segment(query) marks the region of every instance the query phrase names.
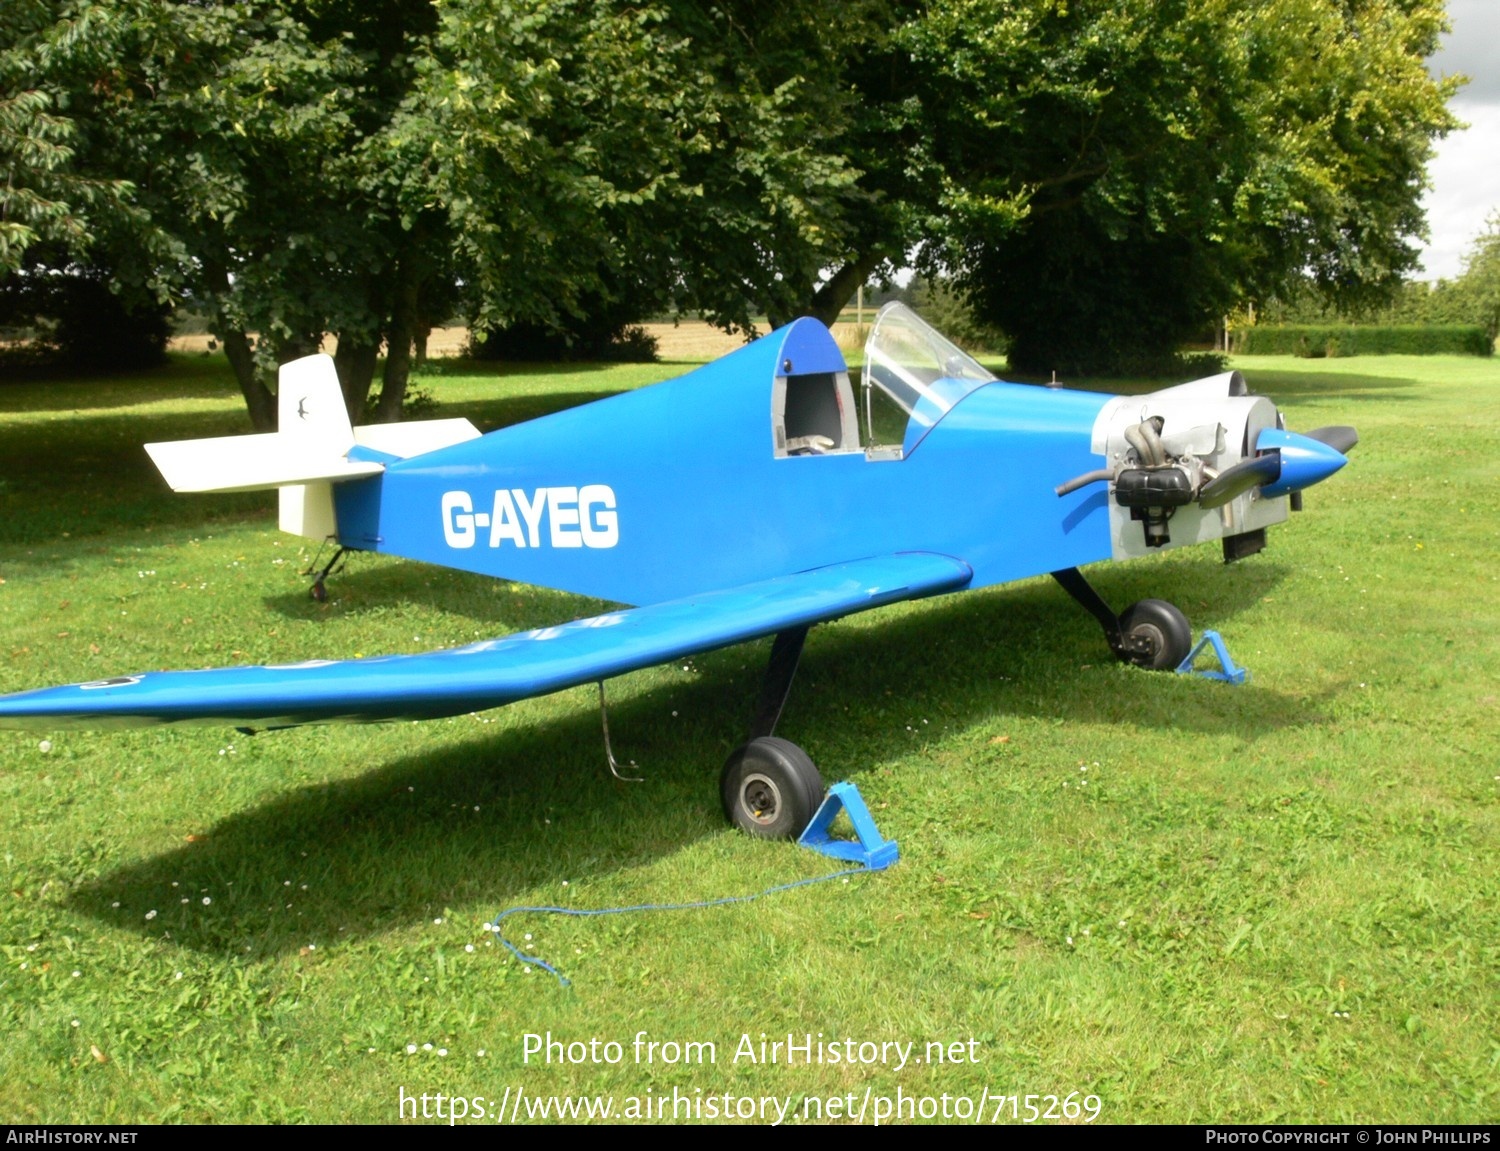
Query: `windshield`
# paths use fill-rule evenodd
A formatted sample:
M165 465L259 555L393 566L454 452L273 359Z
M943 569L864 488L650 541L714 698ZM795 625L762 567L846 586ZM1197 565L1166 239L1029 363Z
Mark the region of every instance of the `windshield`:
M996 377L930 326L905 305L895 302L885 305L877 315L866 343L863 379L867 434L874 439L874 385L907 416L902 442L903 454L909 454L924 435L963 397Z

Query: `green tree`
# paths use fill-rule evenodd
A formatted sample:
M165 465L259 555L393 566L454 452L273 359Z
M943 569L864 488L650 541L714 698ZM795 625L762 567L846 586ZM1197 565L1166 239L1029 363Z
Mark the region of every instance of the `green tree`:
M623 298L648 311L669 308L701 311L728 328L746 328L758 309L779 320L802 312L812 286L843 240L840 199L856 175L835 145L848 93L838 89L839 72L817 66L834 52L820 36L856 18L866 5L813 0L776 7L735 2L711 7L685 1L625 8L608 0L451 0L442 6L442 49L426 78L424 106L436 110L431 152L453 221L462 261L471 271L481 324L553 323L596 300L608 310Z
M73 172L75 130L71 120L54 112L55 94L34 84L28 59L19 48L45 21L45 5L15 1L5 4L0 25L0 277L16 272L27 264L27 250L37 244L58 244L66 250L81 250L94 240L90 217L101 212L122 212L130 186L121 181L91 181Z
M844 159L823 146L828 107L847 99L828 77L800 78L797 62L827 54L810 33L841 6L817 0L773 18L752 5L706 10L695 4L629 7L606 0L302 0L281 5L33 0L38 16L12 48L67 115L44 129L76 138L80 146L56 165L81 178L114 177L155 238L169 237L171 250L119 233L121 278L192 293L225 346L257 427L275 420L270 386L276 361L307 351L327 332L338 336L336 360L351 412L364 405L382 342L389 350L379 403L382 418L398 416L414 336L448 308L461 281L479 325L561 325L590 309L701 308L727 327L747 327L758 308L789 319L824 265L838 218L836 196L854 177Z
M340 377L352 412L364 407L382 340L389 345L380 414L398 416L414 339L431 316L451 306L453 277L447 259L444 215L421 184L421 141L410 136L408 99L426 39L437 25L433 5L415 0L360 4L316 0L283 6L122 0L112 3L29 0L30 19L8 44L9 75L26 77L31 104L58 109L50 119L34 115L31 136L69 141L70 151L49 156L67 177L56 209L76 246L106 249L118 288L190 293L203 304L235 370L255 426L274 426L271 386L277 361L311 350L327 332L337 335ZM111 228L88 231L88 191L111 188L129 209L110 218Z
M1490 216L1485 230L1475 238L1465 256L1463 272L1454 280L1404 282L1390 300L1375 307L1341 308L1305 285L1294 285L1290 292L1268 299L1258 310L1258 322L1276 324L1326 324L1349 323L1413 324L1469 324L1484 327L1492 343L1500 333L1500 211Z
M1171 343L1188 327L1305 276L1335 299L1354 302L1389 287L1411 263L1426 150L1451 121L1423 65L1442 23L1440 0L803 0L772 8L745 0L664 0L628 6L616 0L291 0L278 4L109 0L9 0L21 17L0 30L0 155L8 179L0 260L42 237L103 250L124 291L188 292L207 307L259 427L275 418L269 384L276 361L336 334L340 375L352 411L366 403L381 346L389 348L378 405L384 419L399 414L413 340L464 291L477 324L567 328L589 314L697 309L729 329L806 312L831 319L865 280L918 253L927 271L947 271L1012 342L1013 359L1068 370Z
M13 273L25 265L27 249L42 241L79 249L93 240L84 210L101 199L117 200L127 189L119 183L97 187L72 175L66 168L73 155L71 125L66 119L50 114L51 98L47 92L24 88L0 96L0 274Z
M951 266L983 315L1008 333L1016 366L1077 372L1119 367L1166 350L1207 320L1303 278L1344 306L1390 293L1414 264L1423 224L1419 201L1432 139L1455 124L1443 103L1453 88L1429 78L1423 60L1434 50L1443 15L1440 0L1006 0L939 1L901 34L931 94L923 97L944 178L941 217L927 259Z
M1430 295L1428 304L1431 322L1446 323L1475 323L1484 327L1492 344L1500 334L1500 211L1490 216L1485 230L1474 241L1465 257L1463 273L1454 281L1440 282Z
M6 361L41 366L61 365L92 371L146 368L163 363L170 332L170 309L161 302L129 300L110 290L111 272L105 268L79 265L45 246L31 246L26 254L33 259L17 273L0 279L0 327L20 336L20 347L6 350Z

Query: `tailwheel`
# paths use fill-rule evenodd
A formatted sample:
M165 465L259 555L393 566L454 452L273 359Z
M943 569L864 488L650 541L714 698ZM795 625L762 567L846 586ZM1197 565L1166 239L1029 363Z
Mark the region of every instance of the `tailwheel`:
M1121 660L1137 666L1154 670L1175 670L1191 651L1191 629L1185 614L1171 602L1155 599L1146 599L1131 605L1118 617L1121 641L1116 653Z
M726 815L734 825L754 836L769 839L790 839L800 835L811 820L823 796L823 783L819 771L804 751L789 741L773 736L764 736L750 740L730 755L721 773L721 795Z
M318 555L314 560L311 568L302 574L315 576L314 581L309 590L310 597L319 604L327 601L326 578L343 570L347 563L346 557L349 549L339 546L330 561L319 570L316 559L321 558L322 548L320 547Z

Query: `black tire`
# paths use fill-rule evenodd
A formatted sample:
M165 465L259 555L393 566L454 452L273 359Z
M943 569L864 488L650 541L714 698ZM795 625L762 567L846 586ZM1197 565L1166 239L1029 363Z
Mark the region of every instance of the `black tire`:
M789 839L797 837L807 826L823 798L823 783L819 771L804 751L789 741L775 737L761 737L748 741L729 756L721 775L721 797L726 815L731 823L753 836L769 839Z
M1156 599L1147 599L1132 605L1119 617L1124 648L1119 654L1121 659L1137 666L1154 670L1175 670L1191 651L1191 629L1185 614L1172 603Z

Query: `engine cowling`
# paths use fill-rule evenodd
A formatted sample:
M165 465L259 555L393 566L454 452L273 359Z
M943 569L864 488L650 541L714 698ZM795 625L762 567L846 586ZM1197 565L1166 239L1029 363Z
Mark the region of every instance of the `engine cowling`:
M1288 432L1273 401L1251 394L1240 372L1229 372L1143 395L1114 397L1099 413L1093 429L1092 449L1104 458L1104 467L1059 488L1059 495L1095 480L1109 480L1111 530L1114 558L1126 558L1162 548L1224 539L1226 560L1259 551L1266 528L1287 519L1290 507L1287 496L1328 476L1346 461L1330 440L1353 443L1353 429L1327 429L1327 439Z

